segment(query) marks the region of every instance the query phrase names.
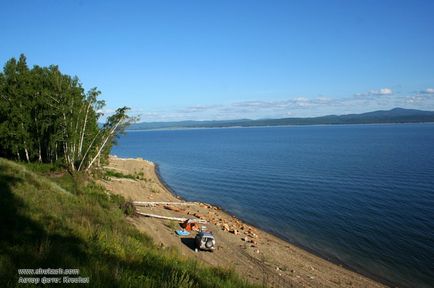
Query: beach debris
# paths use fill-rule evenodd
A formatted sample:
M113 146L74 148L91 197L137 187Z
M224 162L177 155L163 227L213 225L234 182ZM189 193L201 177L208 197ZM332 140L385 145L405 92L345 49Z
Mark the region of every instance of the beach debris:
M181 230L177 230L175 231L177 235L182 236L187 236L191 233L183 229Z
M225 222L222 226L222 229L226 231L229 231L229 225L226 223Z
M181 222L186 222L184 221L189 220L196 223L204 223L202 224L208 223L204 220L200 219L193 219L177 217L172 217L160 215L146 213L140 212L137 211L136 214L147 217L156 218L158 219L173 220Z
M205 217L205 216L199 213L195 213L192 215L198 218L204 219Z
M153 207L159 205L167 206L172 205L195 205L198 203L196 202L165 202L147 201L133 201L133 204L137 206L149 207Z
M136 213L139 215L147 217L162 219L171 220L180 221L184 221L188 218L172 217L167 216L152 214L140 212L137 211Z
M179 225L183 228L188 231L201 231L202 229L202 228L197 222L197 220L203 221L204 220L196 219L188 219ZM206 227L205 228L206 230Z
M183 210L179 208L175 207L167 206L169 205L164 205L163 207L164 209L176 212L182 212Z
M236 229L233 228L229 230L229 232L235 235L238 235L239 233L237 229Z

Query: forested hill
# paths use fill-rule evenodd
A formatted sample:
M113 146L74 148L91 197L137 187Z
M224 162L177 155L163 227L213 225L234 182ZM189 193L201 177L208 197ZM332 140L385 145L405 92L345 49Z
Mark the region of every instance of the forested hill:
M383 110L358 114L334 115L330 115L318 117L300 118L263 119L259 120L251 120L247 119L215 121L191 121L169 122L145 122L133 124L127 130L172 129L181 128L207 128L230 127L274 126L287 125L313 125L336 124L363 124L386 123L411 123L434 122L434 111L426 111L411 109L395 108L390 110Z

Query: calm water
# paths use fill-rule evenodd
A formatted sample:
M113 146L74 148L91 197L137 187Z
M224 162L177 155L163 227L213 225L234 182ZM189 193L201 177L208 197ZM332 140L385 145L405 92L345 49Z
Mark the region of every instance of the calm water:
M197 200L216 204L243 219L292 242L307 248L327 258L343 262L354 269L389 280L402 286L415 287L434 287L434 124L414 124L410 125L363 125L210 129L131 132L121 137L118 146L113 149L113 154L123 157L142 157L160 164L160 174L176 193L189 200Z

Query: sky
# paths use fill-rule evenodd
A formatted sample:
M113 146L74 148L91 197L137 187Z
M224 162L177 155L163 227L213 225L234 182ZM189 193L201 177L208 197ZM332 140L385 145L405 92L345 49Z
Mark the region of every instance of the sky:
M434 110L434 0L388 1L384 0L296 1L279 0L159 1L39 1L0 0L0 64L24 52L30 66L57 64L63 73L78 76L86 90L97 86L107 104L103 111L108 115L118 107L129 106L133 115L140 115L142 121L207 120L254 118L306 117L333 114L357 113L397 107Z

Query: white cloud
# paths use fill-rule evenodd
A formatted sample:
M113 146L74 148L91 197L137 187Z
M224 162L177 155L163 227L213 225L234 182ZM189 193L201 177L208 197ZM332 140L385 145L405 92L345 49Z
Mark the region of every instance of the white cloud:
M222 120L247 118L251 119L272 118L299 117L310 117L337 114L359 113L378 110L385 110L397 107L410 108L426 110L434 110L434 88L429 88L422 91L405 94L403 93L396 93L390 88L381 88L352 96L343 98L335 98L320 96L315 98L303 97L294 97L278 100L254 99L250 100L221 104L198 105L173 108L166 108L159 110L141 112L142 121L168 121L191 120Z
M375 90L371 90L370 89L369 94L374 95L389 95L393 94L393 90L389 88L383 88Z
M102 113L104 115L111 115L115 113L116 109L104 108L102 109L100 109L96 111L98 113Z
M428 88L419 92L422 94L434 94L434 88Z
M424 97L417 95L415 96L408 96L406 99L406 103L411 104L417 104L423 102L425 100Z
M183 109L178 110L178 112L183 113L198 113L206 111L219 107L221 105L193 105L195 106L190 106Z

